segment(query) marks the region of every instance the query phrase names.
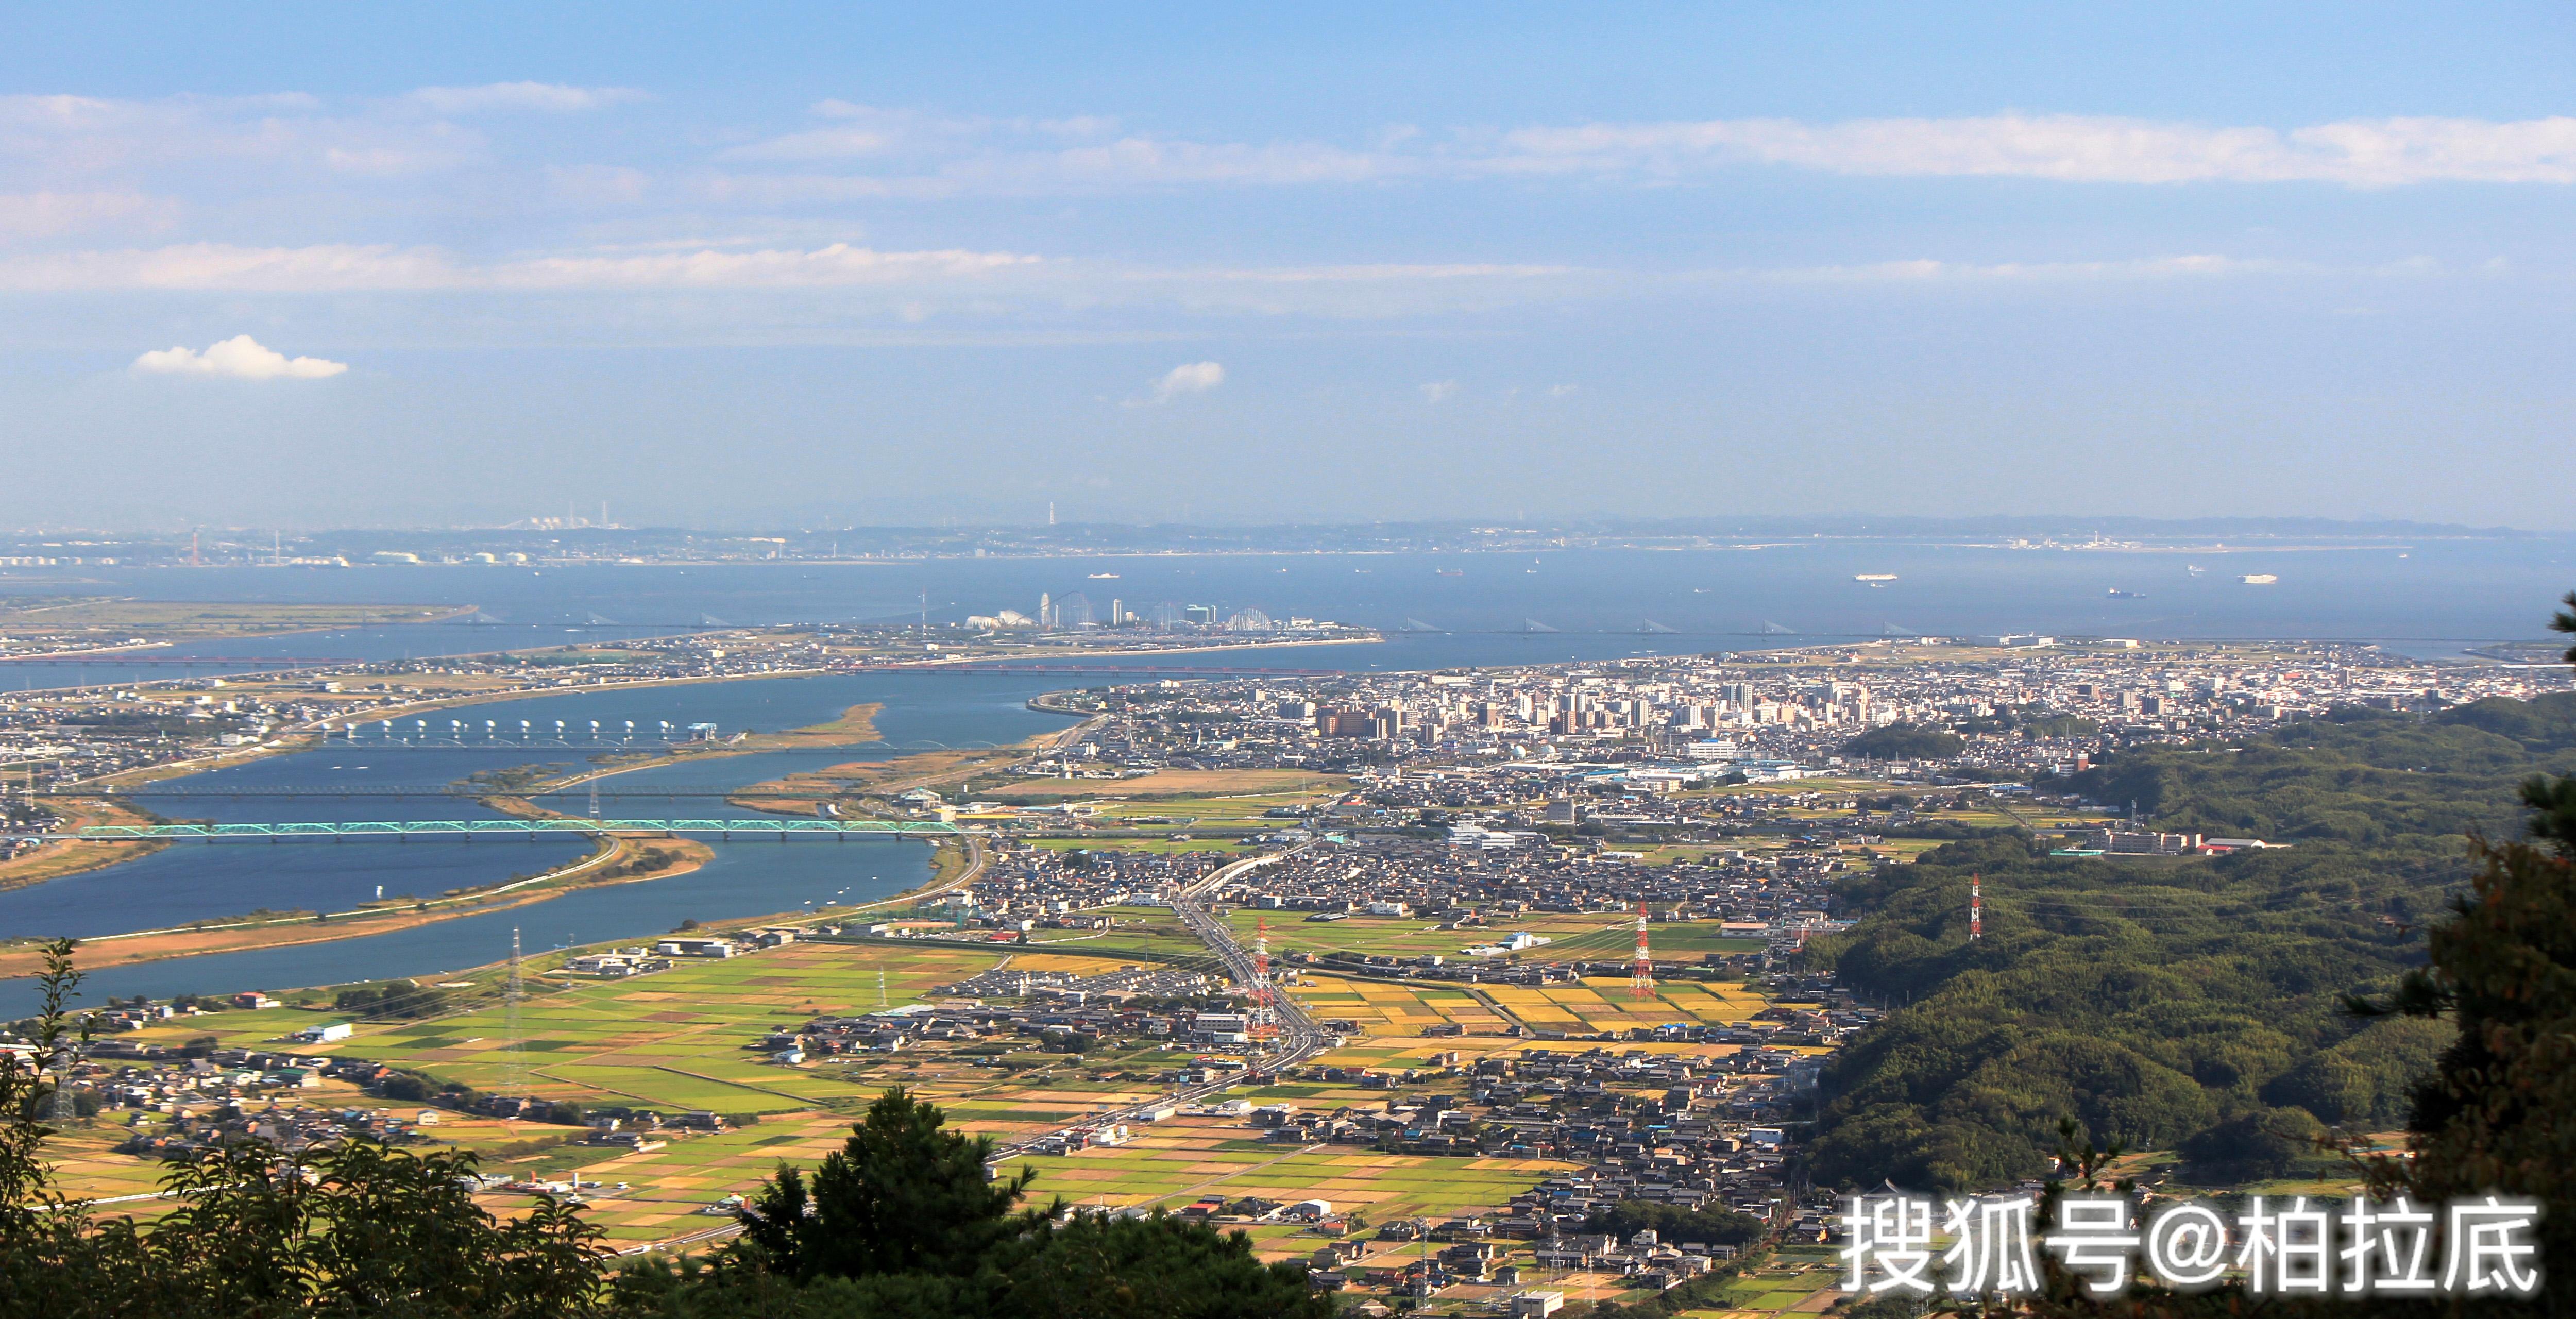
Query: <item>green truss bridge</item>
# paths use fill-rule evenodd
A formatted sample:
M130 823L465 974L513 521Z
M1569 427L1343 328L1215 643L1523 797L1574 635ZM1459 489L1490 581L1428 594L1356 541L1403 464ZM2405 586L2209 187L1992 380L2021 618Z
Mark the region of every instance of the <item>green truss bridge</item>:
M713 835L722 839L805 836L848 838L953 836L964 832L953 824L925 821L845 820L824 818L738 819L618 819L548 818L459 820L100 825L65 831L14 835L52 840L103 841L269 840L455 838L533 839L550 836L586 837L601 834Z

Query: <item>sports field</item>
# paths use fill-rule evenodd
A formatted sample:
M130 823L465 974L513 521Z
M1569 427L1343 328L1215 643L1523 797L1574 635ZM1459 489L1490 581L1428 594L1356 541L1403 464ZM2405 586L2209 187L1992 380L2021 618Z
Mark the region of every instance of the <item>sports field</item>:
M1278 769L1251 770L1168 770L1126 779L1060 779L1032 777L982 789L982 795L1003 801L1114 800L1150 798L1158 808L1182 801L1204 804L1260 798L1269 806L1314 799L1347 791L1350 781L1344 776Z

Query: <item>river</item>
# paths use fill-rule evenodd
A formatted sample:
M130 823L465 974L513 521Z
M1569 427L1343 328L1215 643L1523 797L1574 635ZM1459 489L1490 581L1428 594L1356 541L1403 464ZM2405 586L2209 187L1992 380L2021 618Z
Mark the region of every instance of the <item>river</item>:
M2451 653L2472 642L2534 638L2571 571L2570 541L2534 538L2350 550L2260 551L2206 557L2197 576L2184 555L1975 550L1929 544L1831 542L1728 551L1596 551L1541 555L1174 556L718 567L13 570L0 576L0 593L121 594L157 599L478 606L477 621L356 629L195 645L154 654L204 657L211 672L238 671L262 655L324 655L379 660L674 632L725 624L886 619L916 614L926 593L934 620L1015 607L1033 613L1039 591L1139 609L1175 601L1392 628L1385 643L1174 654L1150 663L1398 670L1762 647L1898 632L2026 631L2161 638L2265 637L2375 639L2415 653ZM720 920L897 892L925 878L928 848L912 841L722 843L712 865L673 879L576 891L541 904L360 939L102 969L85 988L89 999L433 976L505 956L513 924L534 948L663 934L683 919ZM581 842L407 841L180 844L130 863L0 894L0 934L96 936L277 908L344 910L365 899L495 884L578 856ZM878 734L891 744L1005 744L1067 723L1025 705L1037 693L1100 678L876 673L550 694L456 711L469 724L656 729L661 721L771 731L828 722L856 703L879 703ZM502 747L402 747L369 737L171 782L158 791L165 816L245 821L458 818L485 808L434 791L473 772L542 762L571 768L593 752ZM719 791L799 769L901 753L879 747L735 757L617 775L614 789ZM0 666L0 688L173 677L171 669L101 662L71 666ZM741 813L704 794L651 810L630 796L622 815ZM32 985L0 983L0 1017L25 1011ZM296 794L233 799L186 796L217 787ZM2246 573L2273 573L2278 584L2247 586ZM356 796L408 787L432 796Z

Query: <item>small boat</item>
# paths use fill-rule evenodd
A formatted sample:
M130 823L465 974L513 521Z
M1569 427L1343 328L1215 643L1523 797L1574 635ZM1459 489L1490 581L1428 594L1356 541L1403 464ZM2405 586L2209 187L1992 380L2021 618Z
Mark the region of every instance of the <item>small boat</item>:
M2144 598L2143 593L2130 591L2115 587L2107 590L2106 594L2108 598L2117 599L2133 599Z
M1463 577L1463 570L1443 568L1434 570L1436 575L1447 577Z
M2276 574L2262 573L2241 575L2239 579L2241 584L2252 585L2269 585L2276 584L2279 580Z
M1893 574L1858 574L1852 579L1856 582L1877 585L1898 580L1897 576Z
M2195 565L2186 564L2186 571L2189 576L2197 578L2205 574L2205 569Z
M1087 580L1118 580L1120 575L1113 573L1095 573L1088 576Z

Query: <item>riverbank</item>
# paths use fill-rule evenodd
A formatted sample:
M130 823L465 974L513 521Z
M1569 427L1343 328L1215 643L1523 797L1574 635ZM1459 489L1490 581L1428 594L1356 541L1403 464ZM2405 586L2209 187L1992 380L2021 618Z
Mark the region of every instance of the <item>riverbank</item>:
M471 916L535 905L586 888L673 878L696 871L713 859L713 848L697 841L603 834L601 849L570 864L494 887L405 902L386 901L339 912L288 913L80 939L83 966L94 969L215 954L360 939ZM41 940L0 946L0 979L29 975L42 967Z
M155 841L67 842L49 843L0 863L0 891L29 886L129 861L161 850L169 844ZM78 804L66 803L62 809L66 826L73 828L156 823L157 818L124 802L102 799L81 799Z
M542 873L491 887L457 891L408 903L367 904L347 911L285 914L92 937L82 944L97 951L84 960L97 967L364 938L458 918L536 904L588 887L677 877L696 871L714 858L713 849L703 842L638 835L600 835L592 854ZM567 818L528 799L608 776L685 761L726 758L763 751L824 749L877 739L873 721L881 702L852 704L832 721L768 734L755 734L707 753L660 757L532 785L524 795L494 795L480 799L485 807L516 818ZM52 870L20 876L19 883L29 884L103 868L167 847L162 843L91 843L68 841L50 845L10 864L48 862ZM143 823L152 818L119 801L84 798L85 823ZM0 946L0 978L28 974L38 967L37 943Z

